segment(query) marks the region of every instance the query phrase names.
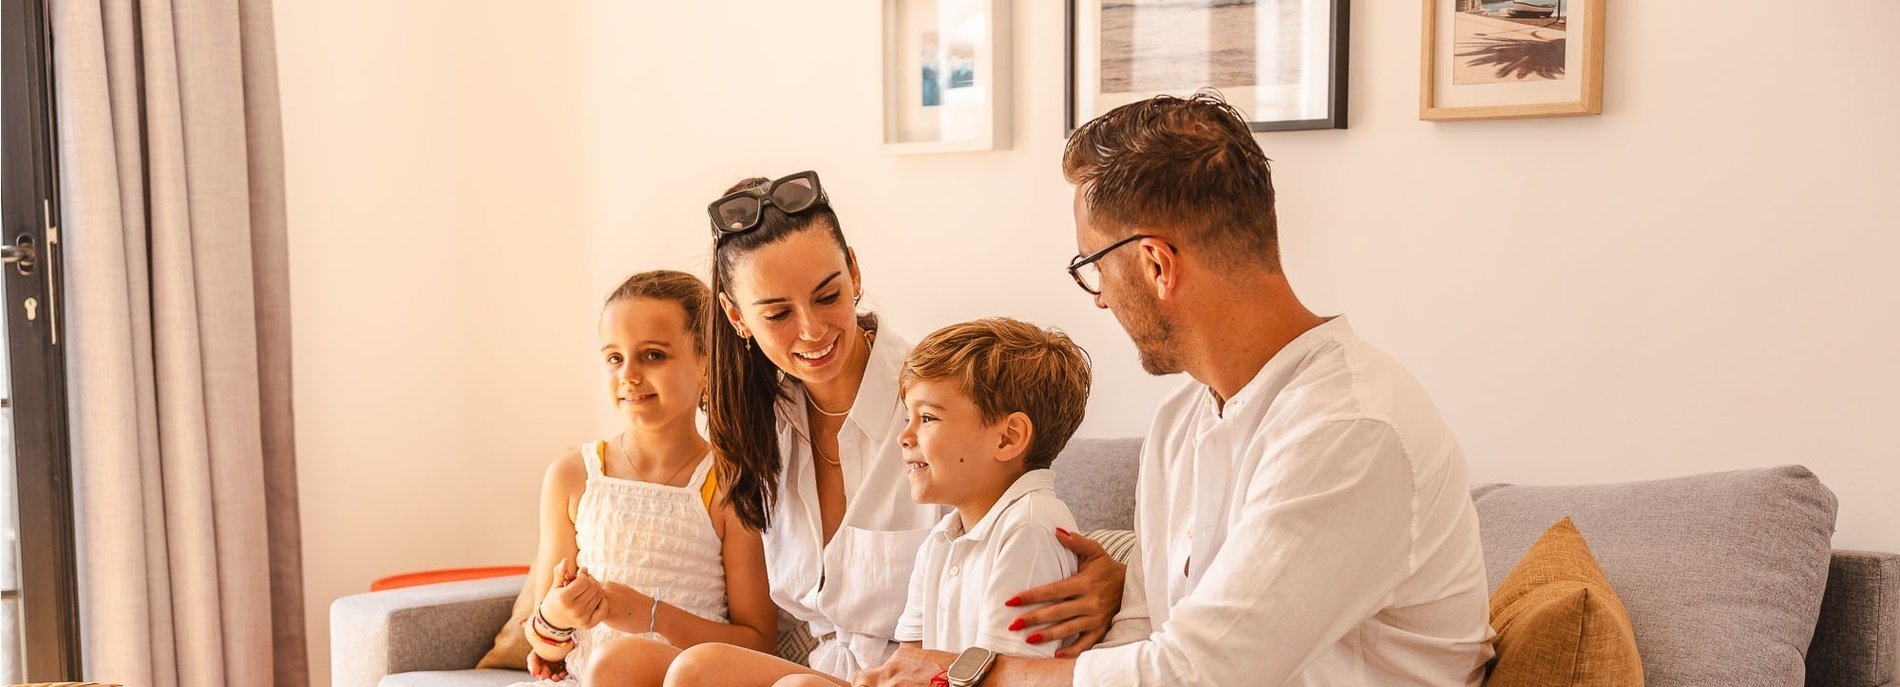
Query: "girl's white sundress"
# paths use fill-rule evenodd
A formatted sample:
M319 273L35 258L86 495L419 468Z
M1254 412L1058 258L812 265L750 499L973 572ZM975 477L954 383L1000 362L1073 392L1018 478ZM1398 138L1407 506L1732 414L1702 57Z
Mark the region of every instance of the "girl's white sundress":
M575 525L578 560L597 580L622 584L705 619L723 623L729 620L721 541L713 527L708 505L715 490L712 476L713 458L710 453L695 467L686 486L676 487L604 475L605 442L594 441L581 450L588 477L578 506ZM576 633L577 644L566 659L570 679L561 684L576 685L593 650L614 638L638 636L669 644L659 633L628 634L601 624ZM635 609L634 617L645 617L647 609Z

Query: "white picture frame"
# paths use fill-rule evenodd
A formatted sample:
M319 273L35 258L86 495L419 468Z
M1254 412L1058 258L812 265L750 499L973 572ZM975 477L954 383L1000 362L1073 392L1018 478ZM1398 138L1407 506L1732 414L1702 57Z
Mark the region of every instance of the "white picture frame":
M922 154L1006 150L1010 143L1010 0L882 0L882 88L883 119L881 150L889 154Z

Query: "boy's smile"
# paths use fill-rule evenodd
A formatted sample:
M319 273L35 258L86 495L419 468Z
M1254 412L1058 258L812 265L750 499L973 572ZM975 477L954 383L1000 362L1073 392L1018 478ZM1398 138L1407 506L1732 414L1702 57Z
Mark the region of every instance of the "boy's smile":
M1021 473L1022 461L1000 458L997 451L1004 445L1005 422L984 423L980 411L953 379L925 379L912 382L903 395L909 421L899 440L914 501L954 506L963 513L966 527L974 524Z

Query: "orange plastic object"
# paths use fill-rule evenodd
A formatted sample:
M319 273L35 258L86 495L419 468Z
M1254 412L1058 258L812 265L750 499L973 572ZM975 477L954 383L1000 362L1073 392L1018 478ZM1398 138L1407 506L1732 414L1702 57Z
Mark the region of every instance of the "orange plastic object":
M529 566L492 566L412 572L389 576L372 581L370 591L379 591L428 584L528 574Z

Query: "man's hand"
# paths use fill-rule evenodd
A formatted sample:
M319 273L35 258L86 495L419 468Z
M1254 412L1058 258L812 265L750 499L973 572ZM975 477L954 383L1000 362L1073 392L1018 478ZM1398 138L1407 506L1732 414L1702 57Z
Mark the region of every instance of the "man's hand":
M854 687L931 687L931 679L947 669L956 656L945 652L927 651L909 646L899 648L885 664L860 671L853 676L851 683Z
M1096 644L1106 633L1114 616L1120 609L1127 566L1110 557L1098 543L1077 533L1057 529L1058 540L1079 557L1078 572L1069 578L1023 592L1008 602L1011 607L1049 603L1045 606L1022 614L1007 629L1017 632L1031 633L1032 643L1061 642L1074 635L1077 641L1055 653L1057 657L1073 657Z

